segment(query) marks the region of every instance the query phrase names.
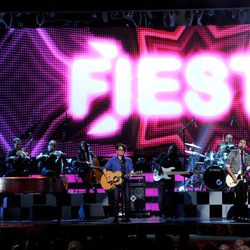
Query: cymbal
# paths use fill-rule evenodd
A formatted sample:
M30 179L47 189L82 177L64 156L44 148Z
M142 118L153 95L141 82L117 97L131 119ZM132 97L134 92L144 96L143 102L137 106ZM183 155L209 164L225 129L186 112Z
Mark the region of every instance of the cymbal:
M193 144L189 143L185 143L185 145L196 148L201 149L201 147L196 145L192 143Z
M203 155L197 152L193 151L185 150L185 152L191 154L195 155L199 155L201 157L205 157L205 155Z

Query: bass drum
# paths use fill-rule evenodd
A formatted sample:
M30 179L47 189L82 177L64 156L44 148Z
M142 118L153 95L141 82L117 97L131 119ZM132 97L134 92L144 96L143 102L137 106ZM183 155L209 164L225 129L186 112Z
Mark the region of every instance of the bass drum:
M206 187L210 190L219 190L223 188L225 184L226 174L224 169L218 166L209 166L205 171L203 176L203 180Z

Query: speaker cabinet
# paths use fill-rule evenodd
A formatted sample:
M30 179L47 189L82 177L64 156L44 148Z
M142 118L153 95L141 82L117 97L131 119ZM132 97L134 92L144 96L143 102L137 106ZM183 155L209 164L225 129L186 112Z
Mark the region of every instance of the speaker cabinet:
M129 184L130 194L129 198L130 200L130 211L135 212L145 211L145 177L143 176L140 178L137 177L136 179L131 178L131 180Z

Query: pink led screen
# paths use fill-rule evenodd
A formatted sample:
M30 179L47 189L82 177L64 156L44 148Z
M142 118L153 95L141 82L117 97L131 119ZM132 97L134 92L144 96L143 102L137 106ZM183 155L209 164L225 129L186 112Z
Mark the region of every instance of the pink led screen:
M60 148L69 156L75 156L81 140L85 140L90 143L97 156L110 156L114 154L114 144L122 142L128 145L128 156L157 156L169 143L176 143L183 154L185 149L183 141L200 145L202 154L209 148L216 151L219 143L227 133L231 133L236 143L241 137L248 137L248 122L250 114L250 52L249 45L250 25L239 25L237 26L200 26L188 27L180 26L170 31L144 28L107 28L59 29L18 29L2 30L0 40L0 80L1 84L0 113L1 124L0 139L0 153L3 157L11 146L12 138L20 136L31 155L35 156L46 147L47 141L52 138L58 141Z

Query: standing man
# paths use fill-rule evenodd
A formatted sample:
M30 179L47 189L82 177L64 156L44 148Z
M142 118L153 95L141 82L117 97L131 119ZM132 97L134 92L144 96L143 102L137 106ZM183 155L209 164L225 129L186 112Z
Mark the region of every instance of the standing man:
M238 145L238 149L232 150L229 154L226 163L226 169L229 175L231 176L233 183L235 183L234 191L235 195L234 200L234 220L237 221L243 221L247 220L247 209L246 205L247 197L247 192L248 188L247 181L245 178L245 174L248 166L250 166L250 156L244 152L247 147L247 143L246 139L242 138L239 142Z
M128 222L130 221L129 216L129 212L130 208L129 204L129 178L134 172L132 159L124 155L127 148L125 144L119 143L115 145L116 152L116 156L110 159L105 165L103 169L103 173L104 177L107 182L111 187L108 191L109 202L113 209L114 219L113 223L118 223L119 205L119 201L122 197L122 209L125 214L123 221Z
M162 168L166 169L170 167L174 167L176 171L181 170L181 163L179 160L178 155L177 153L178 149L176 145L170 145L167 149L167 151L162 153L157 157L153 160L153 171L157 171L160 177L162 175L161 179L157 181L158 189L158 194L159 214L160 218L165 219L168 217L173 218L171 217L176 217L175 196L174 198L175 179L173 174L170 179L165 179L164 177L163 170Z

